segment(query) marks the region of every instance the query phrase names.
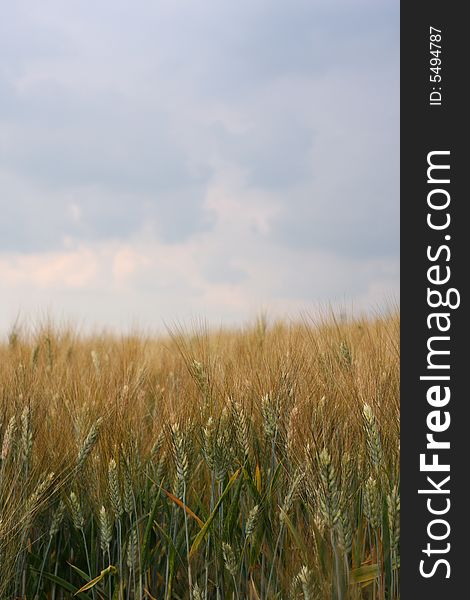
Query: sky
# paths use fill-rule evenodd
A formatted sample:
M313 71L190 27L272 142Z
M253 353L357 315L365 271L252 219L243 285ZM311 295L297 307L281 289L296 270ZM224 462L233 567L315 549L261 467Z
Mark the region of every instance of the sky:
M100 327L122 331L134 326L160 329L165 324L203 318L214 325L246 322L262 311L273 317L294 317L327 305L349 307L356 311L373 311L398 298L399 272L399 3L395 0L197 0L67 0L17 1L4 3L0 23L0 331L7 331L16 320L31 324L46 316L87 328Z

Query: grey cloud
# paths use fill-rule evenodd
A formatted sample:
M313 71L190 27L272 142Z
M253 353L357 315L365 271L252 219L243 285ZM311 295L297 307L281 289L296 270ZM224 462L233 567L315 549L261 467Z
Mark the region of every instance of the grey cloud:
M247 173L248 184L267 189L284 189L303 182L311 176L311 166L308 159L311 150L313 134L305 124L297 121L294 115L271 110L265 115L260 115L248 131L241 133L233 133L220 126L214 128L219 153L226 160L243 168ZM277 114L273 121L273 112Z
M228 2L210 0L194 3L172 0L132 2L126 0L69 2L7 2L0 27L0 252L25 254L64 249L68 245L115 242L134 244L144 237L172 247L202 235L213 236L214 260L204 262L199 276L209 284L225 283L240 287L248 296L258 277L247 274L242 247L251 247L252 225L240 225L228 254L222 249L228 239L218 236L216 215L207 208L207 197L225 166L244 174L239 210L249 209L255 195L272 198L279 207L252 250L279 262L286 252L296 253L285 268L326 255L333 269L336 259L367 264L356 287L349 281L350 293L361 294L375 282L396 281L396 271L384 274L382 265L398 264L398 78L399 6L392 0L295 0L289 3L267 0ZM296 302L316 295L315 285L281 276L279 286L272 286L273 302L295 291ZM339 293L344 270L325 280L324 295ZM135 284L149 297L159 289L149 278Z

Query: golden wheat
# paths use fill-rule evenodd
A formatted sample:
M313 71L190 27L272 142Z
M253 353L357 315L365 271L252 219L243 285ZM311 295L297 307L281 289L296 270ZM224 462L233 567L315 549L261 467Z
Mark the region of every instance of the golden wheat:
M154 339L144 335L79 337L73 331L45 328L31 335L19 331L0 347L0 598L40 599L77 597L118 599L143 598L253 598L358 599L396 600L399 593L399 318L395 315L378 318L296 324L259 322L256 326L236 330L175 332L166 338Z

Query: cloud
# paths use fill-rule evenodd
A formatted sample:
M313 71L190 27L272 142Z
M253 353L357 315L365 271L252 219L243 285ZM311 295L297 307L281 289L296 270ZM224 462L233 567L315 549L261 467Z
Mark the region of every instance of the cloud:
M20 306L25 314L48 305L79 318L122 326L139 315L150 323L204 312L209 318L237 320L270 305L276 313L330 300L352 299L362 306L398 292L398 8L393 1L297 0L288 4L264 0L232 2L139 1L67 2L47 0L39 6L31 1L9 3L0 26L0 284L11 318Z
M282 248L270 238L271 227L276 217L275 200L259 199L250 188L245 189L240 174L226 173L220 175L209 188L204 206L215 226L210 230L193 235L190 239L177 243L167 243L143 232L128 241L102 241L84 245L71 243L71 248L48 253L10 253L0 258L0 292L8 298L6 316L11 322L16 311L26 315L32 314L40 307L49 309L52 314L62 314L63 309L76 320L82 318L89 327L103 323L120 328L136 322L158 326L178 319L188 321L195 316L204 317L211 323L224 322L233 323L250 317L263 308L272 316L297 316L300 310L317 310L320 305L354 303L357 309L364 309L380 302L390 290L396 290L398 275L396 262L390 259L345 257L308 248Z

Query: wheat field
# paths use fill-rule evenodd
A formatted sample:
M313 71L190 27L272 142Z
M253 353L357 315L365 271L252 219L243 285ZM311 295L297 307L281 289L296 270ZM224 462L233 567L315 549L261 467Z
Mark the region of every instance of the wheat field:
M160 339L143 335L80 335L71 329L44 326L33 333L14 331L0 347L0 598L33 599L87 598L92 599L220 599L391 600L399 598L399 316L393 314L372 319L335 320L331 315L320 322L270 323L262 317L250 327L216 331L199 327L190 332L177 329Z

